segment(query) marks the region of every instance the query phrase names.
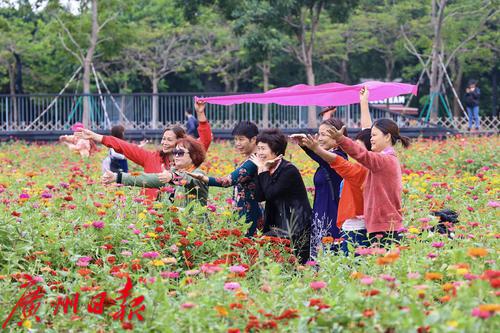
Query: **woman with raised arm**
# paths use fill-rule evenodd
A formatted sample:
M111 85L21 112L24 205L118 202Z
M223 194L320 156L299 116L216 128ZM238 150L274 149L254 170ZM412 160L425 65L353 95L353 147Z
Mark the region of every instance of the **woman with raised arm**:
M400 240L399 231L402 227L401 199L402 187L401 167L394 146L399 141L406 149L410 143L410 138L400 135L399 129L396 123L389 119L380 119L375 121L371 129L371 143L372 151L348 138L343 135L344 127L340 130L333 128L329 129L330 135L339 145L345 151L368 170L364 187L364 215L369 241L385 244Z
M302 143L329 164L343 179L343 184L338 207L337 222L337 226L341 231L343 241L341 246L344 253L348 254L348 244L352 244L354 247L365 246L369 246L367 235L366 226L363 214L363 186L365 182L367 171L365 167L358 163L352 163L325 149L320 145L316 137L309 135ZM371 151L371 145L370 141L372 124L369 112L368 97L368 90L364 87L360 92L361 124L363 128L355 137L355 142L360 145Z
M173 126L165 129L161 142L161 149L157 151L149 151L136 145L111 136L103 136L88 130L83 130L78 134L83 138L90 139L96 142L99 142L121 154L135 163L143 167L145 173L158 173L162 171L162 168L168 169L172 166L173 158L172 151L175 147L176 140L187 136L183 128L178 126ZM198 117L199 123L198 131L200 136L199 141L207 151L212 139L212 134L211 129L205 114L205 102L201 101L196 101L195 108ZM156 188L147 189L142 192L151 200L156 200L159 192Z
M198 201L201 205L206 205L208 196L208 187L206 183L189 175L189 173L203 174L199 167L207 157L204 148L198 141L191 137L187 136L176 141L175 147L172 151L175 167L170 170L163 169L161 173L146 173L136 176L126 173L120 173L115 174L110 172L105 173L102 179L104 183L111 183L115 182L129 186L135 186L160 189L164 187L173 187L173 191L162 191L170 201L180 200L180 207L184 207L190 202L194 200Z

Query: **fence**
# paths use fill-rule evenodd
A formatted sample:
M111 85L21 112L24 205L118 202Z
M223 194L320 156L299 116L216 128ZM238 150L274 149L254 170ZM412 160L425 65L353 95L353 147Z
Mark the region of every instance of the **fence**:
M194 96L206 97L220 95L216 93L177 93L153 94L140 93L136 94L65 94L61 95L45 94L17 95L13 97L9 95L0 95L0 131L49 131L68 130L73 123L82 120L83 106L83 99L87 97L90 107L90 116L91 128L105 130L118 123L124 124L128 129L145 129L174 124L185 124L185 110L193 107ZM241 120L248 120L253 121L261 128L267 122L263 119L265 106L258 104L242 104L230 106L208 105L206 112L211 124L214 129L230 129ZM268 106L268 127L293 128L306 128L308 107L286 106L272 104ZM391 118L402 127L438 127L442 126L450 128L463 129L467 121L463 119L440 119L437 124L428 123L417 118L376 108L376 105L371 105L371 114L373 119L386 118ZM358 104L339 106L336 116L344 121L348 127L359 127L360 113ZM497 131L499 126L498 118L488 119L482 118L482 125L484 129ZM156 124L152 124L152 104L156 99L158 104L158 119Z

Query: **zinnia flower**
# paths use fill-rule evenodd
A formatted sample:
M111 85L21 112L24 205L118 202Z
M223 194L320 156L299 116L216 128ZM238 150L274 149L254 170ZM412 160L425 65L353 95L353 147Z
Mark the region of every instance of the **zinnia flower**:
M231 291L237 290L241 288L240 284L236 282L228 282L224 284L224 290Z
M94 221L92 224L93 227L97 229L101 229L104 228L104 224L105 225L103 221Z
M310 287L314 290L319 290L325 288L327 285L327 283L323 281L314 281L310 283Z

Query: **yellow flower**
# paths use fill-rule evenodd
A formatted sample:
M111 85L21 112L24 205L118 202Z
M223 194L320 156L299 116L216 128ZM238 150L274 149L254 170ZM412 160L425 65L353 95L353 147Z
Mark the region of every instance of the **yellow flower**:
M153 265L158 267L159 266L163 266L165 265L163 261L161 260L155 259L157 260L153 260L152 263Z
M419 229L418 229L414 227L411 227L407 230L411 233L414 234L418 234L420 232Z
M147 236L151 238L156 239L158 238L158 235L156 233L152 232L148 232L147 235Z
M138 219L140 220L144 220L146 218L146 214L142 212L138 214Z
M22 325L24 327L28 329L31 329L32 328L32 324L30 320L25 320Z
M458 326L458 322L454 320L450 321L449 320L446 324L450 327L455 328Z
M466 275L464 274L468 273L468 269L464 268L458 268L456 271L457 274L460 275Z

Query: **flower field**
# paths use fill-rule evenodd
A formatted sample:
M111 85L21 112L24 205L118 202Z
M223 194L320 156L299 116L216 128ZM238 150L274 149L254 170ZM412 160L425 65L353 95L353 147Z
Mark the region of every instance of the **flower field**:
M500 272L498 268L500 205L500 137L468 137L439 141L419 140L399 156L403 165L405 236L401 246L388 249L373 248L358 251L359 257L322 253L317 261L298 266L287 241L273 238L244 239L245 223L239 220L231 205L231 189L211 188L209 207L184 210L158 203L146 204L137 189L100 185L101 161L106 153L105 148L86 161L59 145L40 145L20 143L0 144L0 323L8 330L51 332L71 331L244 332L491 332L500 331ZM211 145L204 168L211 175L228 174L239 160L228 141ZM438 220L429 213L444 207L458 211L460 222L454 226L454 240L431 230ZM312 195L312 177L317 165L291 143L286 157L298 166Z

